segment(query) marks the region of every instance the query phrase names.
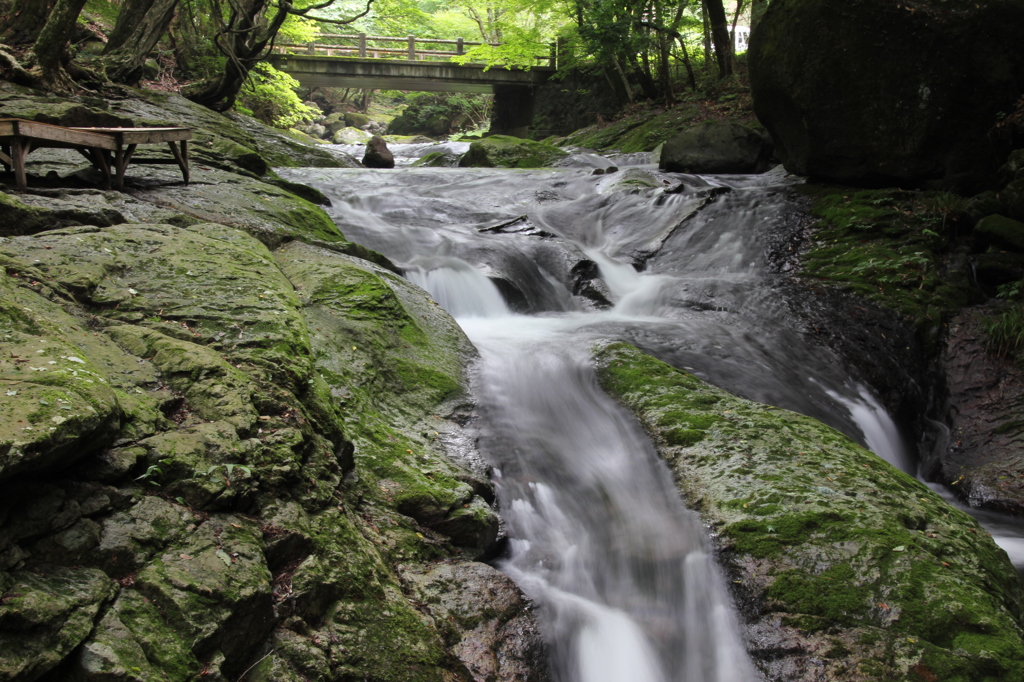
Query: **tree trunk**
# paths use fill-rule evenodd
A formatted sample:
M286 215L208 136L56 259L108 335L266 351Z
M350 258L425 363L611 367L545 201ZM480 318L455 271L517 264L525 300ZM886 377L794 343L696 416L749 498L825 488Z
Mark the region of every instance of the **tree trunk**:
M179 0L126 0L119 15L116 26L109 36L107 45L104 52L108 75L113 81L134 84L141 78L144 63L147 57L167 31L174 16Z
M0 40L8 45L30 44L34 42L44 26L56 0L15 0L9 11L0 20Z
M711 27L711 39L713 44L720 77L724 78L732 73L732 47L729 37L729 28L727 16L725 12L722 0L703 0Z
M62 63L67 53L67 47L76 25L77 20L87 0L57 0L52 12L34 44L33 48L40 77L43 84L58 89L66 89L72 86L72 81L63 68Z
M712 31L706 3L701 1L703 29L702 32L703 43L704 71L710 74L712 61L712 41L711 39Z

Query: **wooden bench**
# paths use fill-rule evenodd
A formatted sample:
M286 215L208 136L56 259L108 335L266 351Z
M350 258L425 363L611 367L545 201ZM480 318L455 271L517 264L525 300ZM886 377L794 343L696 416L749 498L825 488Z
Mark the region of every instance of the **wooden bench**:
M173 159L154 158L134 160L138 164L178 164L186 185L189 181L188 149L187 144L192 132L186 128L97 128L65 127L18 119L0 119L0 161L9 170L14 169L17 188L22 191L27 189L25 166L28 154L38 148L65 148L77 150L103 175L106 187L123 190L125 171L138 145L166 143L172 152Z

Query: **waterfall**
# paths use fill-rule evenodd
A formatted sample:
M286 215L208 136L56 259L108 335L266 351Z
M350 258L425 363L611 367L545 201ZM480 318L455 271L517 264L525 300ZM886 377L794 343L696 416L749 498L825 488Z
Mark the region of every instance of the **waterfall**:
M580 156L562 168L530 171L444 168L397 169L386 174L355 170L288 170L288 178L316 185L332 199L336 222L348 238L384 253L453 315L482 354L475 389L480 411L480 449L494 467L496 489L512 547L500 565L540 606L539 615L553 654L552 670L559 682L752 682L760 678L746 654L738 617L698 516L683 505L669 473L633 417L599 389L589 355L597 342L626 339L651 354L740 396L804 413L833 426L906 471L912 468L896 426L874 396L850 377L834 352L807 339L785 304L785 293L766 267L760 237L788 212L787 178L779 174L706 178L660 173L642 157L617 159L620 172L593 176L589 168L607 162ZM605 291L608 299L599 305L570 292ZM502 297L515 300L515 314Z

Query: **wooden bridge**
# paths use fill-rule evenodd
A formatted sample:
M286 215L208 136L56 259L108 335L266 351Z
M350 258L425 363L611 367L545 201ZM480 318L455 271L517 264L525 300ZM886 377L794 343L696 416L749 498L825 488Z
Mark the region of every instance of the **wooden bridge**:
M377 36L362 34L320 34L316 43L298 44L278 44L269 59L275 67L287 73L308 88L327 87L480 93L495 94L491 131L523 136L532 121L534 88L547 82L557 65L554 45L548 54L536 56L537 65L527 70L468 63L459 65L452 59L466 53L467 49L487 43L467 41L460 38L454 40Z
M487 66L483 64L458 64L451 59L465 54L467 48L487 44L459 39L426 39L413 36L400 37L372 36L361 34L320 34L316 43L298 44L277 44L270 58L275 67L286 72L307 87L332 87L485 93L495 92L503 86L529 87L545 83L555 68L555 55L553 45L550 54L536 56L537 65L529 70Z

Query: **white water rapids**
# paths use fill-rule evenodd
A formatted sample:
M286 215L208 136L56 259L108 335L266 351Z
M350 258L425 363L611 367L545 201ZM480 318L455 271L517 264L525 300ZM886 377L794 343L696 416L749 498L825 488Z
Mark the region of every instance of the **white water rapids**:
M590 173L610 163L591 154L572 157L565 168L530 171L444 168L397 168L391 171L309 169L280 171L290 179L316 186L331 198L334 218L347 238L383 253L452 314L482 354L475 390L480 412L480 449L491 463L512 550L500 565L540 606L540 619L551 648L554 679L564 682L751 682L761 679L747 655L738 618L697 515L684 507L667 471L634 418L599 389L589 356L594 343L618 338L741 396L808 414L844 432L903 470L913 467L896 427L871 392L850 378L832 351L806 341L766 266L760 236L785 214L787 179L781 175L714 177L666 175L649 166L633 166L605 176ZM669 193L682 180L687 189ZM612 305L594 305L603 295ZM418 146L407 157L427 153Z

